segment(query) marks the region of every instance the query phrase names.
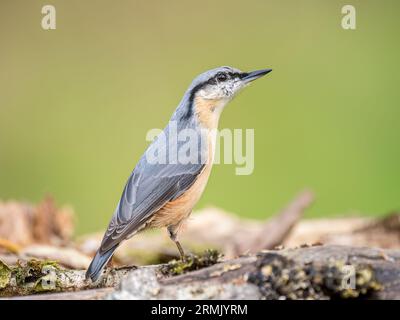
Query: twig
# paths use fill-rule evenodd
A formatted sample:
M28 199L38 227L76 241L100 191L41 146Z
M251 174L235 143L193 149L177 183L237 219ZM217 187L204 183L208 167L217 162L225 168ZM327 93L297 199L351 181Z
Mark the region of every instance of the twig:
M281 244L289 234L293 227L300 219L303 215L306 208L310 206L314 200L314 194L310 191L304 191L299 195L279 214L266 222L264 226L259 233L251 237L248 241L240 243L236 246L236 254L241 254L247 252L255 252L267 249L272 249Z

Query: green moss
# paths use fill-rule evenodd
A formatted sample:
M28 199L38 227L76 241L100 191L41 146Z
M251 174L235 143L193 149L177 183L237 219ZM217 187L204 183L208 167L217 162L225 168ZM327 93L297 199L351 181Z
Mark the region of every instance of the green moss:
M305 264L299 264L280 255L271 253L264 253L257 265L257 271L249 274L248 281L257 285L265 299L337 299L356 298L367 297L377 291L382 289L382 285L376 281L373 270L369 266L359 265L355 266L354 270L353 283L348 282L350 276L343 271L346 264L342 261L331 260L325 265L320 265L311 263Z
M0 296L16 295L20 295L44 292L49 291L59 291L60 289L57 280L57 271L61 269L55 261L33 259L26 262L19 263L15 266L9 267L0 262ZM16 280L11 286L11 279Z
M173 260L168 263L161 268L161 274L168 276L173 276L182 274L187 272L201 269L215 264L219 262L222 255L216 250L207 249L202 255L186 255L183 260Z
M38 280L48 276L48 271L53 270L58 270L59 268L57 262L48 260L42 260L32 259L23 264L19 263L16 267L11 268L15 276L18 285L23 285L29 283L34 283Z
M161 250L146 250L142 248L130 248L126 250L124 254L124 259L121 261L123 265L126 261L133 262L139 265L149 265L164 264L169 262L179 254L178 250L174 246L172 251L168 252ZM199 244L195 242L186 241L185 246L189 251L198 254L200 254L205 251L211 246L204 244ZM165 241L165 247L172 246L172 245L169 239ZM149 237L149 241L151 241L151 237ZM124 260L128 257L129 259Z
M4 288L9 284L11 277L11 269L4 263L0 260L0 290Z

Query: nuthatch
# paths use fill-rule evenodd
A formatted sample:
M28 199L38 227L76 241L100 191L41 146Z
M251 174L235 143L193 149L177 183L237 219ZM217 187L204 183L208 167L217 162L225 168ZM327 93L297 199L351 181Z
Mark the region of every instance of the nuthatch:
M121 197L98 250L87 271L86 277L96 281L100 275L101 271L121 242L144 229L166 227L170 237L176 244L182 258L185 254L177 238L178 233L183 221L188 217L204 190L210 174L214 155L215 135L207 133L217 128L220 115L224 107L235 95L239 91L249 83L269 73L272 69L267 69L250 72L243 72L237 69L229 67L221 67L207 71L197 76L189 87L175 111L170 121L162 133L167 141L172 140L170 129L172 122L176 127L178 133L183 130L190 130L201 140L205 138L207 142L197 148L199 161L184 163L168 161L164 163L151 163L146 155L157 152L164 152L170 160L172 155L177 152L184 142L176 141L175 145L167 142L161 145L158 138L151 143L131 174L126 184Z

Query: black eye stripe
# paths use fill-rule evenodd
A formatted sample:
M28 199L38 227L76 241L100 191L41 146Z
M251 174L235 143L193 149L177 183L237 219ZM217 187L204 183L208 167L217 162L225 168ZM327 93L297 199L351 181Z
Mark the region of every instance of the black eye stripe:
M220 72L217 74L211 79L209 80L214 80L214 82L215 84L215 81L222 82L231 79L235 77L235 74L230 72Z
M216 78L214 77L212 78L211 78L205 83L209 84L214 85L216 84Z
M216 75L216 80L220 82L226 81L228 79L228 75L225 73L220 73Z
M247 73L231 72L229 72L228 75L230 79L240 79L246 76L247 74Z
M197 85L191 90L189 98L189 106L187 112L181 117L184 119L189 119L190 117L193 113L193 104L194 98L196 93L203 88L208 85L216 85L217 81L216 79L218 75L222 73L226 75L227 79L240 79L246 76L247 74L248 73L232 72L219 72L218 74L204 82L201 83Z

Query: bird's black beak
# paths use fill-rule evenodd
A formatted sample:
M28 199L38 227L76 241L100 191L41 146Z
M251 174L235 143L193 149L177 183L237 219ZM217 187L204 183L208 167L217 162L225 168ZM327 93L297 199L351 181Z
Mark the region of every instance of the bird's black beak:
M248 83L253 81L267 74L273 70L271 69L261 69L263 70L251 71L253 72L244 73L242 79L245 83Z

